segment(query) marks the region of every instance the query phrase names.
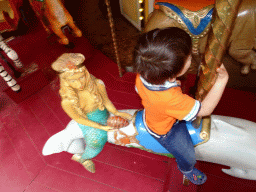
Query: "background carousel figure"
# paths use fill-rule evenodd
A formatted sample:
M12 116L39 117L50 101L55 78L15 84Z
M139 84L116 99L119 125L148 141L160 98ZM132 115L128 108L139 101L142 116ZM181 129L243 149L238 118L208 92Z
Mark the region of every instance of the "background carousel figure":
M51 137L46 143L43 149L43 155L48 155L65 151L71 152L77 150L72 148L73 142L81 142L82 147L79 153L75 153L71 159L82 164L84 168L93 173L95 172L95 166L92 159L100 153L108 139L107 132L121 127L118 125L114 125L112 119L110 123L111 126L107 125L107 121L109 118L109 112L116 116L129 120L133 117L129 113L119 112L108 98L104 84L101 80L97 79L86 70L85 66L81 65L84 62L85 58L82 54L72 53L65 53L58 58L52 65L52 68L59 73L60 81L60 95L62 99L61 105L63 109L78 125L77 129L70 128L72 129L67 128ZM124 123L121 121L115 121L117 122ZM85 141L86 145L84 148L84 142Z
M23 65L19 58L17 53L5 43L3 38L1 34L0 35L0 47L13 62L17 68L22 68L23 66Z
M20 87L17 83L15 79L13 79L7 71L6 72L4 68L1 64L0 62L0 74L1 76L7 84L12 90L17 92L20 91Z
M29 0L30 4L46 31L49 35L54 34L59 37L58 38L58 42L70 48L73 48L74 44L70 42L68 38L65 34L64 32L67 27L72 33L75 37L81 37L82 33L80 29L76 26L72 16L70 14L60 0Z
M15 66L16 67L20 69L24 66L23 65L18 56L16 52L6 44L1 34L0 35L0 49L11 59ZM15 79L12 78L10 74L6 71L5 71L4 67L3 67L0 62L0 74L7 84L12 90L17 92L20 91L20 87L17 83ZM10 68L13 72L15 77L17 78L21 76L21 73L14 68L3 55L3 54L0 53L0 56L3 62L7 63Z

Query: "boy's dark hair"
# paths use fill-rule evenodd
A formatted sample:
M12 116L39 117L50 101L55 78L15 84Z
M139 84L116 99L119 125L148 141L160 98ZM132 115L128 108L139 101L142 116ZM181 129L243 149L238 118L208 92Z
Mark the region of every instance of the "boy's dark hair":
M190 36L183 30L174 26L169 28L161 29L156 29L148 32L142 35L139 39L137 46L135 47L134 58L135 58L134 67L135 71L141 75L146 81L152 84L160 84L164 83L167 79L176 77L180 73L184 66L186 60L191 53L192 42Z

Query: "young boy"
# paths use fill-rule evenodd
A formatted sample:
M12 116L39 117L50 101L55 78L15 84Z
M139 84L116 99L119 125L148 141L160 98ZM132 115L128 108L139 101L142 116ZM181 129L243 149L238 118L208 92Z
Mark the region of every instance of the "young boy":
M156 29L141 36L135 49L135 69L138 74L136 78L136 89L141 98L145 111L145 121L148 132L165 148L174 155L180 171L193 183L199 185L204 183L207 179L206 175L194 167L196 161L194 147L190 136L186 127L185 121L192 121L198 116L206 116L210 115L218 103L222 95L228 80L228 73L223 65L217 69L218 77L213 87L202 102L200 102L182 93L176 78L183 75L187 71L191 64L191 49L192 45L190 36L183 30L175 27L163 29Z

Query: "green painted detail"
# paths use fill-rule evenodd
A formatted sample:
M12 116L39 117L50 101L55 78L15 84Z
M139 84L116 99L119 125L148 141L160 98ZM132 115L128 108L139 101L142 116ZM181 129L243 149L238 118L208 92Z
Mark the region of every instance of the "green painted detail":
M86 146L85 150L82 156L82 159L91 159L98 155L102 150L104 146L107 141L107 131L87 126L80 124L78 124L83 133ZM87 118L92 121L99 123L102 125L106 125L109 114L107 110L105 109L102 111L98 109L96 109L96 110L92 112L87 114Z

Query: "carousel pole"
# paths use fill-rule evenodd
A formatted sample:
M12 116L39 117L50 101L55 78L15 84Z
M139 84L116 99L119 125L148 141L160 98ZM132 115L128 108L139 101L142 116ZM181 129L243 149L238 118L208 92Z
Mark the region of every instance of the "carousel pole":
M208 93L214 84L216 80L217 76L216 69L220 67L222 63L224 55L226 51L228 42L231 35L234 23L237 15L241 0L216 0L215 7L215 11L212 24L212 28L209 33L208 42L206 48L205 54L201 62L201 69L199 73L199 79L197 87L197 90L195 98L200 101L202 101ZM198 117L193 123L194 127L199 127L201 123L202 119Z
M111 32L113 43L116 59L116 60L118 67L119 72L119 76L122 77L123 73L122 75L122 70L120 61L119 57L118 48L116 40L116 36L114 26L113 18L112 14L109 0L105 0L105 3L107 6L108 17L111 30Z

